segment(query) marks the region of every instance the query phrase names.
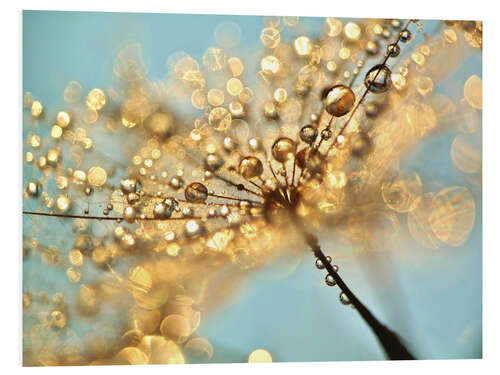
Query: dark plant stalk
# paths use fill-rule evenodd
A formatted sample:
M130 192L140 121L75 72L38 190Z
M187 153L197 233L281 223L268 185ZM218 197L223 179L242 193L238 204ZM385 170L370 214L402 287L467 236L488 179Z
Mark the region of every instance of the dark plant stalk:
M372 330L377 337L385 352L388 358L392 360L412 360L416 359L409 351L396 333L381 323L361 301L356 296L349 288L330 263L321 249L317 237L307 233L306 240L313 251L314 255L322 262L328 272L334 279L336 283L349 300Z

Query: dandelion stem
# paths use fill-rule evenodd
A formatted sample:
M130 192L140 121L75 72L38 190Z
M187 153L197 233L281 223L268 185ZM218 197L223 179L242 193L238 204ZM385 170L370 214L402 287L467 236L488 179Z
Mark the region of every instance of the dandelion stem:
M398 335L379 321L371 312L356 296L349 288L338 274L333 268L332 264L327 260L325 255L321 249L318 240L314 235L308 234L306 237L306 241L313 251L315 256L320 259L328 272L332 276L339 287L347 296L349 300L359 313L363 319L370 327L383 347L389 359L394 360L414 360L415 358L404 345Z

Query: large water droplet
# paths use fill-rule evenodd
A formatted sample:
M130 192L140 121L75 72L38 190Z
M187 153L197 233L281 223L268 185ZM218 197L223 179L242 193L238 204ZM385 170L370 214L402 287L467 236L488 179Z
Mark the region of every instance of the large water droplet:
M208 195L208 191L205 185L202 184L198 182L195 182L188 185L185 190L185 196L186 200L190 202L197 203L203 202L207 199Z
M328 90L324 95L324 103L326 111L331 115L337 117L341 117L350 112L354 105L355 101L355 96L353 92L349 87L342 85L335 85Z
M318 134L318 130L314 126L310 125L306 125L301 128L299 135L301 140L306 143L308 144L312 144L316 139Z
M391 71L386 65L379 64L371 68L366 75L364 83L368 90L373 93L381 93L385 92L390 89L392 84L391 77Z
M275 159L280 162L285 162L290 159L293 158L295 150L295 145L294 141L289 138L284 137L276 140L272 147L272 154Z
M246 179L252 179L260 176L263 172L263 167L262 163L258 158L251 156L243 158L240 162L239 167L239 173Z

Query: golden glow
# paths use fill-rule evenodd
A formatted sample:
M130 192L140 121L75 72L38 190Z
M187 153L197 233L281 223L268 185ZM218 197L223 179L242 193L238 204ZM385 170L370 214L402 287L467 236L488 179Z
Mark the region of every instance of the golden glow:
M360 37L361 33L361 29L358 24L357 24L353 22L350 22L345 25L344 29L344 33L347 39L353 41L358 40Z
M310 39L306 36L301 36L297 38L296 38L294 42L294 46L296 53L300 56L306 56L311 54L312 50L313 47Z
M90 168L88 172L87 177L89 183L94 186L99 187L103 186L106 182L107 178L107 174L105 170L102 167L98 166L94 166Z
M39 117L42 115L43 111L43 106L41 102L39 101L33 101L32 105L31 106L31 115L34 117Z
M482 81L480 77L476 75L471 75L467 80L464 86L464 96L470 106L476 109L482 109Z
M270 353L266 350L264 349L256 349L249 355L248 359L248 363L268 363L272 362L272 357Z
M280 62L275 56L269 55L261 59L261 68L264 72L273 74L277 73L280 67Z
M86 101L86 103L89 108L97 111L101 109L105 106L106 102L106 97L104 93L101 89L97 88L91 90L88 95Z
M232 78L227 81L226 88L229 94L234 95L232 96L237 96L241 93L243 89L243 85L241 81L236 78Z

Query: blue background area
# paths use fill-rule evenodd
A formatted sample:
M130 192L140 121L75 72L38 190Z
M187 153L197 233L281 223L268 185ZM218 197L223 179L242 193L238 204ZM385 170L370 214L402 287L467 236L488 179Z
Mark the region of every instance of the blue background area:
M428 250L414 243L399 256L398 252L353 257L341 265L342 275L358 295L382 321L386 322L407 340L419 358L476 358L482 356L482 204L481 189L470 187L476 201L476 224L467 242L458 248L444 247L438 250ZM162 79L166 74L166 57L177 51L184 51L198 59L208 47L215 45L213 31L219 23L230 21L239 25L243 36L235 52L243 57L260 47L259 36L263 24L261 17L232 16L216 16L24 11L23 16L23 91L30 91L44 102L47 109L63 105L62 92L69 81L76 80L82 83L86 92L94 87L109 87L112 83L113 57L130 40L141 43L151 79ZM339 303L337 297L338 290L323 286L324 273L315 270L312 257L306 255L295 273L283 279L273 280L268 277L280 264L251 275L236 297L216 313L203 318L199 332L214 344L214 362L246 362L249 353L256 348L266 348L277 361L369 360L385 358L376 340L354 310ZM439 181L446 185L468 185L462 173L453 166L449 151L456 132L450 130L430 139L409 155L404 164L416 170L424 181ZM59 274L39 274L40 264L30 260L24 264L25 278L48 290L58 283ZM481 75L481 54L477 53L466 61L450 79L461 81L460 88L471 74ZM306 19L304 27L312 34L323 28L323 19ZM335 258L335 243L325 243L324 250ZM381 264L389 266L384 276L372 271ZM463 93L446 92L446 87L438 88L454 99L459 99ZM428 29L432 31L438 23L429 20ZM406 218L401 217L401 225L406 227ZM26 126L24 136L31 130Z

